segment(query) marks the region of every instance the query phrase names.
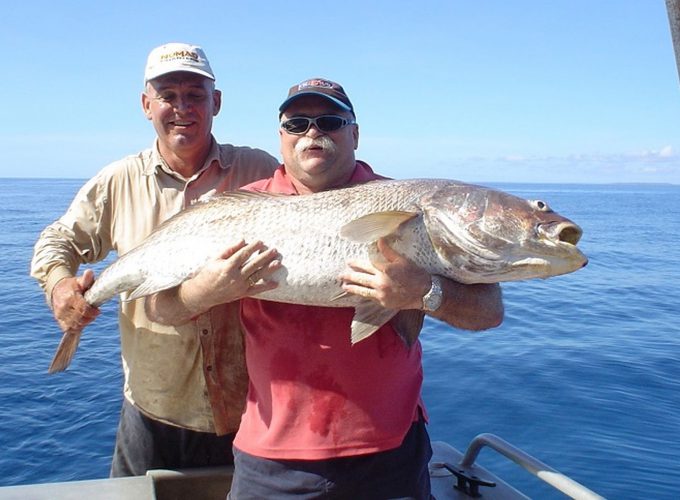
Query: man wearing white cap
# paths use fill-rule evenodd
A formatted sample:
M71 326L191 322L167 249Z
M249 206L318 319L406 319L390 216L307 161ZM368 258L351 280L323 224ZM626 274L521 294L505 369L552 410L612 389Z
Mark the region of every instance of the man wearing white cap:
M202 48L182 43L169 43L151 50L145 70L142 109L158 134L152 147L108 165L82 187L66 213L42 232L35 246L31 274L40 284L62 331L80 331L97 317L99 310L87 304L82 295L93 284L94 274L89 270L77 277L78 266L103 260L112 249L121 255L133 248L165 220L205 195L230 190L270 175L279 164L275 158L260 150L217 143L211 133L212 121L221 108L221 92L215 89L215 77ZM111 472L112 476L141 475L151 468L178 468L231 464L231 443L242 413L247 379L243 357L243 345L237 306L209 310L174 328L150 321L144 310L144 299L120 302L119 315L124 386L124 397ZM252 254L258 245L243 245L225 251L223 263L228 272L231 253ZM244 276L243 289L250 288Z

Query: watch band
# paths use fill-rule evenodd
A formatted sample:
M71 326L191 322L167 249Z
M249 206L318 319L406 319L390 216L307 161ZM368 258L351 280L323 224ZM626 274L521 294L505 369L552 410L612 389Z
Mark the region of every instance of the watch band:
M436 275L431 275L431 288L423 297L423 310L427 312L433 312L439 309L443 300L443 295L442 282L440 277Z

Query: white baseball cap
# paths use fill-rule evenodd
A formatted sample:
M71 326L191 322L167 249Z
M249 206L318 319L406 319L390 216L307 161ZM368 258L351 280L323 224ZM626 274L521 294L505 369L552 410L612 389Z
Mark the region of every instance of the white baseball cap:
M199 46L182 43L167 43L152 50L149 54L145 69L144 80L144 84L151 80L163 75L173 72L182 71L195 73L201 75L215 81L215 77L203 49Z

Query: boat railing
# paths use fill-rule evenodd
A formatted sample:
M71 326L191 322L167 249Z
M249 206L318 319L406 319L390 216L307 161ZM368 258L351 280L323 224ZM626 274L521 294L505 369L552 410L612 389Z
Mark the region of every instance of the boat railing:
M455 474L459 480L458 488L478 493L480 486L485 486L484 481L480 482L474 465L480 452L484 447L488 447L509 459L540 479L571 498L578 500L603 500L603 497L511 444L494 434L485 433L477 436L472 440L461 460L457 465ZM466 471L473 472L469 476Z

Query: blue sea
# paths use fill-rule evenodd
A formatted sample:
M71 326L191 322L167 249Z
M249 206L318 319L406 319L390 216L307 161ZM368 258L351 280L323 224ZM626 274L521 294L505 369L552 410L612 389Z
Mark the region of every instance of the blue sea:
M555 278L503 284L506 317L502 327L483 332L461 332L429 318L422 335L425 373L424 398L429 413L431 438L446 441L463 451L480 432L496 434L609 499L680 499L680 185L546 185L500 184L494 186L526 198L541 199L582 226L585 232L580 246L591 262L577 273ZM40 290L28 274L33 245L40 231L65 211L82 180L0 179L0 284L0 486L107 477L121 401L122 383L114 300L104 306L104 313L86 330L75 360L67 372L49 376L46 371L61 336ZM478 461L534 499L565 498L516 465L485 448Z

